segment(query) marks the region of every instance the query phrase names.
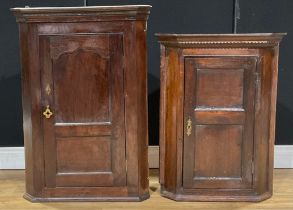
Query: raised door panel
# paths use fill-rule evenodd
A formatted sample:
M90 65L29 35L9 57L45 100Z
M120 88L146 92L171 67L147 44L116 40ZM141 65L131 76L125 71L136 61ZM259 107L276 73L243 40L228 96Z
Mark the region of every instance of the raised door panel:
M185 123L183 173L183 188L205 189L203 188L227 189L251 189L253 185L253 143L254 111L256 71L257 58L244 56L224 57L211 56L209 57L189 57L185 59L185 85L184 108L184 121Z
M125 127L123 70L123 38L121 34L70 34L66 35L40 35L40 51L42 78L42 107L53 113L49 118L43 117L43 127L45 162L45 181L46 187L87 187L126 186Z

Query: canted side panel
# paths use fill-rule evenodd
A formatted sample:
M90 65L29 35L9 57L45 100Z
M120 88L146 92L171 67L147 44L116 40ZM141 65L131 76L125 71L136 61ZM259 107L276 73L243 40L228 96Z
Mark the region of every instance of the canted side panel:
M21 66L22 94L23 120L23 128L25 151L25 176L26 186L25 184L26 193L36 196L40 196L42 192L42 188L44 184L44 178L43 142L38 140L42 138L40 118L39 116L40 104L39 98L40 96L40 92L35 90L40 89L40 75L38 63L35 58L38 55L37 44L34 40L36 39L36 29L35 25L19 24L20 40Z
M178 90L180 85L180 81L178 79L179 75L179 70L178 66L179 60L178 51L175 49L168 49L166 52L166 69L169 69L166 73L165 88L168 88L165 92L164 101L165 105L164 109L165 113L161 113L166 117L162 120L166 121L164 123L165 130L164 131L164 140L163 144L165 148L164 149L164 154L160 153L164 156L164 172L164 189L171 192L175 192L177 187L178 168L177 167L178 154L177 147L177 126L178 121L177 104L180 94Z
M159 149L160 147L159 153L160 151L159 158L159 171L160 169L159 176L159 183L164 186L165 166L165 156L166 150L165 152L166 142L165 136L166 134L166 106L167 108L166 101L166 89L167 71L167 67L166 56L165 54L166 50L164 46L160 44L160 110L159 131Z
M147 23L144 21L138 21L135 23L136 27L136 61L137 69L139 69L139 73L137 78L139 94L138 92L138 112L139 118L138 131L137 129L138 135L138 139L140 139L139 144L139 151L138 149L140 155L138 156L139 162L139 194L145 196L149 196L149 182L148 178L149 176L148 153L148 139L149 141L148 132L148 110L147 103L148 105L147 97L148 93L147 82L147 48L146 43L147 27Z
M252 115L254 98L248 98L249 95L254 95L254 83L248 82L254 80L255 62L254 58L240 57L203 57L201 58L187 58L185 61L186 68L185 85L185 124L183 186L186 188L215 188L217 189L252 188L252 179L253 133L253 120L249 122L245 121Z
M273 174L273 155L274 141L275 135L271 136L271 133L274 132L274 127L270 127L275 120L272 116L276 114L274 112L276 102L273 102L276 93L276 89L277 71L276 66L278 58L277 48L271 48L269 49L264 49L260 51L261 58L259 64L260 65L259 72L259 79L257 84L258 88L257 94L259 99L256 104L256 121L255 130L256 144L255 167L256 175L255 179L256 185L256 189L258 194L262 194L267 193L272 194L272 186L273 182L272 178Z
M134 196L148 197L148 184L147 175L148 171L147 160L147 117L143 117L147 115L146 80L147 73L146 68L146 51L145 34L146 30L144 21L126 21L122 27L125 31L124 42L125 46L124 47L125 59L124 66L125 70L124 74L125 88L124 95L125 93L125 127L127 143L126 146L127 168L127 189L129 197Z

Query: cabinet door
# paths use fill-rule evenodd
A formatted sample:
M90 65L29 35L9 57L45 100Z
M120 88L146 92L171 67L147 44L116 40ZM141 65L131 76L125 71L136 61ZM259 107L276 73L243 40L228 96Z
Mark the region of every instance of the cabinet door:
M225 56L221 57L190 57L185 59L185 85L184 108L184 149L183 172L183 188L210 188L219 189L223 188L234 189L252 188L253 180L253 143L254 113L256 70L257 59L254 57L236 57Z
M47 110L47 117L43 114L43 127L45 163L45 181L46 187L92 187L125 186L126 182L125 131L124 118L123 64L123 38L121 34L71 34L67 35L40 35L40 59L43 113ZM50 117L50 111L54 114Z

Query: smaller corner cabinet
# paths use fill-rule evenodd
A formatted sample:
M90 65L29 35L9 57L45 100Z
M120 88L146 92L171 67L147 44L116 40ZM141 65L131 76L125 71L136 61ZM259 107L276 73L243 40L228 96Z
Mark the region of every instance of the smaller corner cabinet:
M165 197L179 201L261 201L272 196L273 156L275 133L275 124L278 60L279 43L285 34L225 34L203 35L197 34L157 34L161 47L160 145L160 174L161 194Z
M25 149L26 179L26 189L25 198L32 201L139 201L149 198L148 183L148 172L147 149L148 145L147 110L147 98L146 23L151 6L145 5L131 5L124 6L17 8L11 9L14 14L19 25L22 74L23 120Z

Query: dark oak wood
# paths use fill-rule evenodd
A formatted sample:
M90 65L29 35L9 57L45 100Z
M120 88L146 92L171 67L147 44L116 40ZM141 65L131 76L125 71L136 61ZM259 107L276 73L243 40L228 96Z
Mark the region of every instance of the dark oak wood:
M135 5L131 6L122 6L55 8L11 8L19 23L22 69L24 134L26 162L26 198L32 201L113 201L139 201L149 198L148 185L148 172L147 147L148 143L147 124L147 97L146 32L146 23L150 9L148 5ZM43 114L47 109L47 114L53 113L48 118Z
M277 70L279 43L285 34L219 34L211 35L181 34L157 34L161 47L161 78L160 133L160 173L161 195L179 201L260 201L270 197L272 193L272 179L277 79Z

